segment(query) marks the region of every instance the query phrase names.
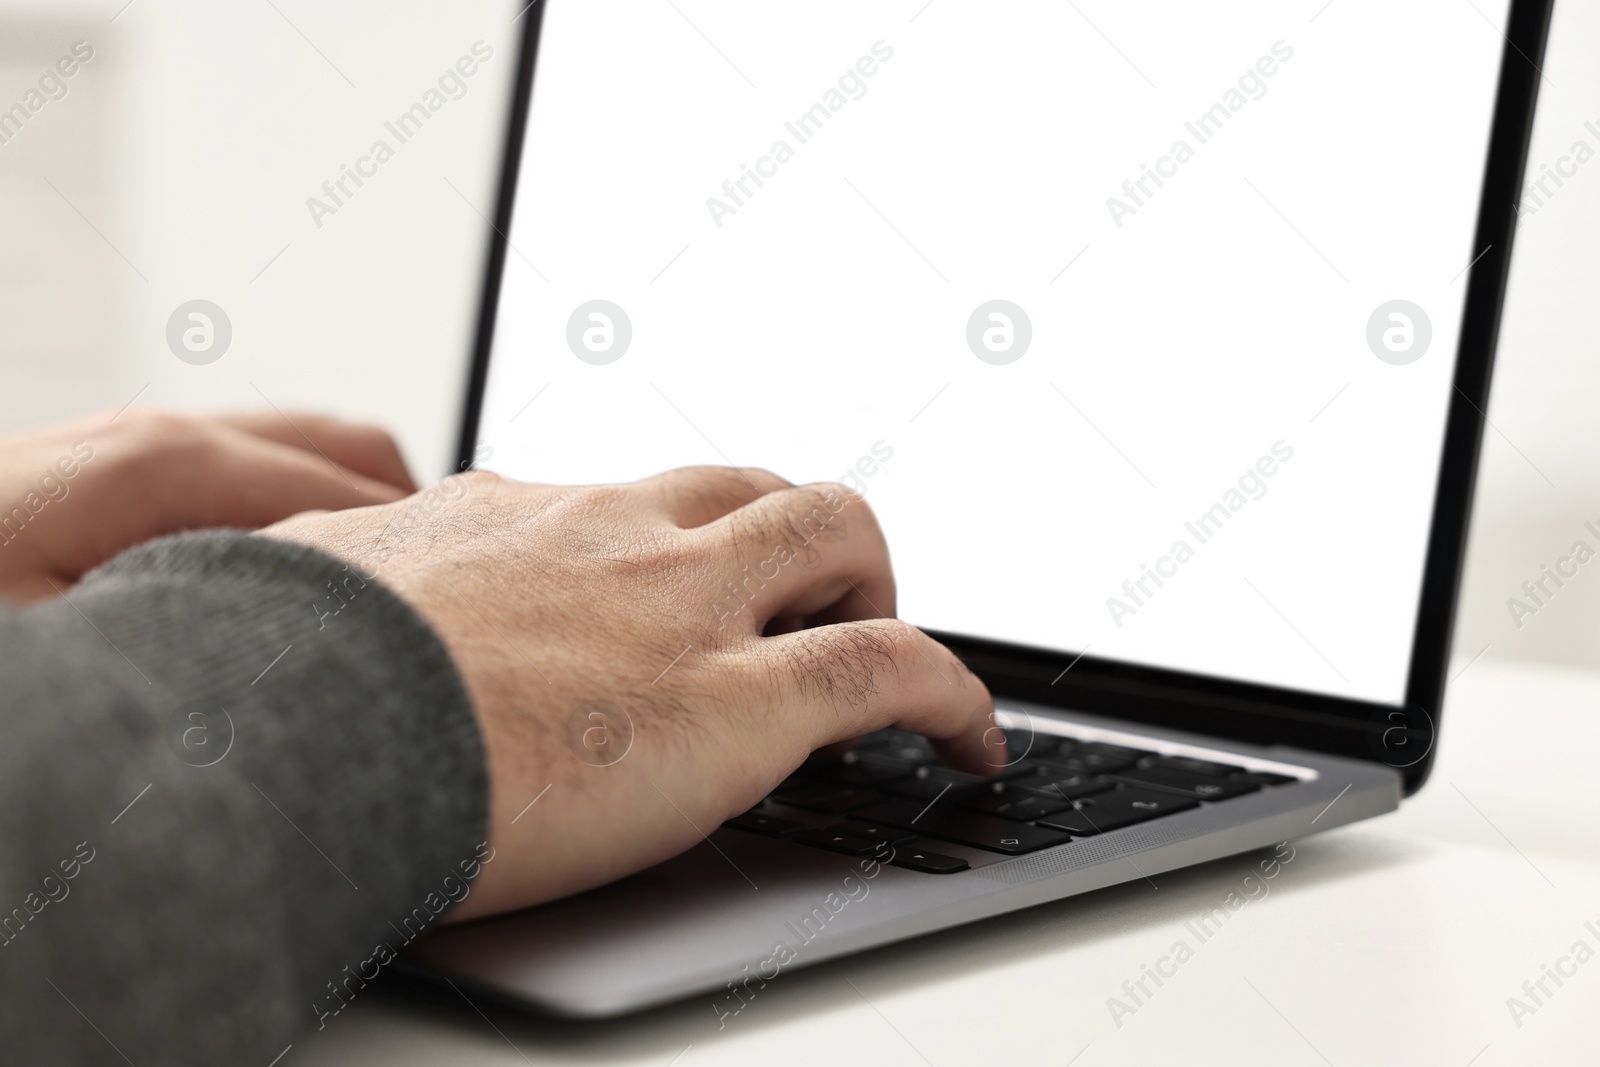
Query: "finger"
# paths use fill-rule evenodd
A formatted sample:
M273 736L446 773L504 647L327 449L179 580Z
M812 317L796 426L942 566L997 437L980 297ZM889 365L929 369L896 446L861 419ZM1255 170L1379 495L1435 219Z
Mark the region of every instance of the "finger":
M205 451L186 476L193 484L188 497L194 504L186 517L212 525L262 526L301 512L317 510L331 511L393 502L410 494L389 482L373 478L321 456L240 431L224 430L216 446Z
M254 436L318 455L345 468L410 493L417 490L393 437L381 428L303 412L273 413L249 413L221 416L217 421Z
M642 480L634 486L648 507L684 529L697 527L721 518L769 493L791 487L790 482L764 469L706 466L678 468Z
M125 550L154 538L189 530L226 527L255 529L309 509L339 509L391 502L406 495L398 488L349 470L316 455L269 441L215 421L162 416L131 420L127 432L105 442L102 458L82 473L79 491L92 505L44 510L36 520L44 566L71 581Z
M780 699L784 712L809 725L811 749L821 748L891 726L929 736L943 761L960 769L988 775L1005 763L1004 745L992 726L993 702L986 686L951 651L908 623L891 619L844 623L761 640L758 647L765 677L777 677L787 690Z
M188 530L227 527L256 529L309 510L337 510L392 502L407 495L393 486L342 467L315 454L282 445L218 423L198 423L193 430L129 461L127 470L106 487L101 510L119 521L103 525L94 537L81 544L67 567L80 573L128 547L159 536Z
M757 630L773 624L769 632L785 632L822 613L827 617L810 621L836 622L892 617L896 609L895 585L886 542L871 510L862 499L839 485L823 483L774 491L702 528L700 536L723 561L729 607L748 611Z

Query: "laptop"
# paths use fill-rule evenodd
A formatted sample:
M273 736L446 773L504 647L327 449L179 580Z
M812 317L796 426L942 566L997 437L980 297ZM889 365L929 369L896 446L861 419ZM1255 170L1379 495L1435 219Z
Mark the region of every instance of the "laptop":
M1318 833L1391 811L1425 783L1439 736L1453 613L1550 2L1434 3L1099 2L916 0L893 4L541 0L518 15L522 40L459 459L521 480L592 485L704 462L764 466L796 481L840 481L869 501L888 535L906 617L952 647L993 691L1008 758L991 780L940 767L924 738L887 730L842 753L819 753L687 853L618 883L520 913L438 932L411 959L468 987L568 1017L604 1017L695 996L723 1023L788 971L952 926Z

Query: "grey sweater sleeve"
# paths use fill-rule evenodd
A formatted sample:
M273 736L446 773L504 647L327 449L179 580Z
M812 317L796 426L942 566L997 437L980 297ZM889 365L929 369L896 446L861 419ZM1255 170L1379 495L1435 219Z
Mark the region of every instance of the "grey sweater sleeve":
M492 856L485 844L488 789L485 760L472 708L444 647L421 618L380 583L314 551L232 532L171 537L128 552L83 580L66 601L0 615L0 1040L7 1063L268 1064L291 1044L312 1043L412 939L434 926Z

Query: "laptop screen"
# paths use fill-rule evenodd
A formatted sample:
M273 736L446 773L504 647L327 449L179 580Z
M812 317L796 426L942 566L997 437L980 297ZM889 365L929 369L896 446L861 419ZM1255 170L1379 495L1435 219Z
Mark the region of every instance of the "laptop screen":
M520 480L580 484L630 480L678 465L731 463L766 467L794 481L842 480L867 497L889 537L905 618L928 628L1368 701L1399 703L1405 690L1466 285L1507 7L1496 3L1103 2L920 0L891 4L546 0L479 431L489 468Z

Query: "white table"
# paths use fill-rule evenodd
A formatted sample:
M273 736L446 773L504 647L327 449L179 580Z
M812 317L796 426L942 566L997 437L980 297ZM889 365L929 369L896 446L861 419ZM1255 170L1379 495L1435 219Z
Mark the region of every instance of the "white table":
M1470 665L1453 684L1444 719L1440 757L1429 785L1397 814L1304 840L1263 896L1243 906L1203 944L1184 926L1237 891L1262 854L1228 860L1056 903L819 967L784 973L719 1033L708 995L632 1018L589 1024L554 1022L421 991L371 990L323 1031L299 1040L283 1065L535 1064L764 1065L788 1064L965 1065L1249 1064L1450 1067L1600 1062L1600 818L1591 769L1600 750L1600 673L1485 660ZM1194 952L1134 1013L1115 1022L1107 1001L1154 964L1182 938ZM1567 977L1538 1006L1521 990L1581 940L1598 954ZM1516 1022L1506 1002L1515 995L1537 1009Z

